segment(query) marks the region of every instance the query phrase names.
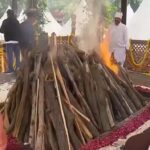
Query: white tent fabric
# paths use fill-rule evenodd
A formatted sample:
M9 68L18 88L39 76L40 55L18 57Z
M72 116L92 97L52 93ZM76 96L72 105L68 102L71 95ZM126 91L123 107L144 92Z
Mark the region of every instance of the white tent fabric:
M127 10L127 26L129 24L132 19L132 18L134 14L133 8L132 10L130 3L129 5L128 3Z
M150 21L149 17L150 13L150 0L143 0L143 1L138 9L135 13L133 17L132 18L132 19L128 25L129 34L129 38L133 39L142 40L149 40L150 38Z
M72 22L71 18L66 22L67 23L62 26L61 35L64 36L71 35L71 31L72 27L71 29L72 26Z
M46 18L49 22L44 25L44 31L48 33L49 37L54 31L56 34L56 35L61 36L61 33L62 27L56 20L52 15L50 12L45 12L45 16Z
M69 19L67 23L62 26L60 25L49 11L48 11L44 13L45 17L47 21L47 22L43 27L44 31L48 33L49 37L51 34L51 33L55 32L56 34L56 35L60 36L64 36L72 34L71 33L71 19ZM22 10L18 18L18 19L20 23L25 20L26 17L23 10Z

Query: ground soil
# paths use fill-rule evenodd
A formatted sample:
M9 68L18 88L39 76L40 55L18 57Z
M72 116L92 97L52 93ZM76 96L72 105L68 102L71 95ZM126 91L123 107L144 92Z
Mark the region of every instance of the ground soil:
M146 75L138 72L128 71L128 74L132 82L136 85L141 85L145 86L150 87L150 75Z
M2 84L8 82L9 82L15 79L16 75L15 77L15 74L10 74L0 73L0 84Z

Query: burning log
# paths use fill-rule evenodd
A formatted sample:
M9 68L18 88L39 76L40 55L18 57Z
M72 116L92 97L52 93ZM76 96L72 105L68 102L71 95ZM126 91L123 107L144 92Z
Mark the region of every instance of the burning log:
M82 144L84 144L90 140L97 137L101 134L112 129L118 121L120 122L140 109L145 106L145 100L133 87L124 70L118 67L119 73L117 74L110 70L99 57L96 53L88 55L78 50L70 45L65 45L57 47L54 34L53 36L51 48L37 53L31 53L20 70L16 82L8 95L8 100L5 105L4 110L5 122L4 122L8 133L13 135L23 142L28 142L34 150L45 150L49 149L56 150L78 150Z

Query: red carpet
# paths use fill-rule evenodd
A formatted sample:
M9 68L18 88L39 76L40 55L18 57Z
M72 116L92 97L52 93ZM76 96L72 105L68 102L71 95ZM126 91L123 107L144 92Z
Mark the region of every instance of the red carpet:
M85 146L81 147L81 150L96 150L103 147L107 146L113 143L119 139L119 138L123 138L127 136L130 133L134 131L142 125L147 121L150 120L150 107L146 109L141 113L135 117L125 123L119 128L109 133L103 137L93 140L86 144Z

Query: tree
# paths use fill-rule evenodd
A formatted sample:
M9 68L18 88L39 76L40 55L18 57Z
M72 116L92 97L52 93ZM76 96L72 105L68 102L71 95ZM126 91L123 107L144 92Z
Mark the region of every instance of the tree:
M27 0L27 3L26 8L28 9L33 8L37 8L37 6L38 0Z
M112 21L114 15L116 11L120 11L121 9L121 0L106 0L104 1L105 5L105 10L104 15L106 23L106 25L109 25ZM142 1L143 0L128 0L128 2L131 6L134 12L137 10L140 5Z
M56 11L59 12L63 13L64 15L64 22L68 20L68 18L70 18L73 13L76 9L80 1L81 0L49 0L48 3L48 7L49 9L52 13Z
M27 2L27 0L0 0L0 18L1 18L5 11L8 7L9 6L11 6L13 10L14 10L17 15L18 15L23 8L24 10Z
M110 0L106 0L104 4L104 6L105 8L103 13L105 14L103 14L105 21L106 28L107 27L111 24L113 20L113 16L114 16L116 11L119 10L120 10L120 2L119 3L118 2L118 0ZM122 1L120 0L119 0L119 1Z

